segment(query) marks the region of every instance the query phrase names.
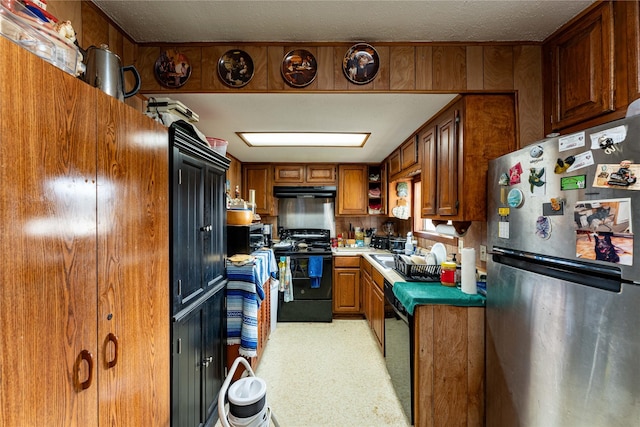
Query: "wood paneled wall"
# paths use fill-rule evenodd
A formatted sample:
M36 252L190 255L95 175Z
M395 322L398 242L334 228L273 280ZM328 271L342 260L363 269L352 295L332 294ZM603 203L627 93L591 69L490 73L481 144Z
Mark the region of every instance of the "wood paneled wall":
M494 44L428 43L401 44L395 43L372 43L378 52L380 63L378 75L371 83L363 85L353 84L347 80L342 71L342 60L351 43L332 43L283 44L269 43L231 44L201 43L174 45L138 45L120 30L92 3L86 1L50 0L47 8L59 18L71 20L82 48L105 43L120 56L124 65L135 65L141 75L142 83L141 93L164 92L214 93L218 92L257 93L273 93L294 91L343 93L353 91L375 92L458 93L481 91L518 91L520 142L523 146L543 137L543 101L541 44L516 44L498 43ZM188 56L193 72L187 83L179 89L168 89L158 83L153 72L154 64L161 51L175 47ZM284 55L291 49L305 48L314 54L318 63L317 77L308 87L294 88L286 84L280 73L280 68ZM255 72L252 80L243 88L231 88L223 84L217 73L217 63L222 54L231 49L243 49L253 58ZM141 100L128 98L127 103L139 106ZM132 83L127 72L127 86Z
M524 144L543 138L542 99L541 46L536 44L432 44L424 43L408 44L374 43L380 59L379 73L371 83L363 85L354 84L347 80L342 71L342 60L351 44L320 44L280 45L255 43L228 45L217 44L195 45L139 45L136 65L142 77L142 92L152 93L163 92L181 92L274 93L296 91L320 93L332 92L343 93L354 91L366 92L457 93L484 91L517 91L519 103L520 141ZM155 79L153 68L156 60L162 51L175 48L186 55L192 65L192 73L188 82L179 89L166 88ZM318 63L317 77L311 84L303 88L293 88L286 84L280 73L280 67L285 54L291 49L306 49L313 53ZM229 88L218 78L217 67L218 60L227 50L242 49L250 55L254 63L254 76L248 84L241 88Z

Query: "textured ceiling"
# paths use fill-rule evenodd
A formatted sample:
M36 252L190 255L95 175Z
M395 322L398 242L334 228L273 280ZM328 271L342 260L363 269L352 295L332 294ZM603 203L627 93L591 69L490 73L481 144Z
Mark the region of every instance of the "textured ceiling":
M257 1L224 1L92 0L102 9L137 42L293 41L465 41L541 41L590 4L590 0L554 1L400 1L365 1L351 0L329 1L316 0L282 1L265 0Z
M382 42L453 41L466 42L497 41L542 41L557 29L591 4L592 0L558 1L358 1L354 0L242 1L91 0L138 43L170 42L336 42L365 41L369 43ZM174 94L170 97L179 100L199 115L201 120L196 125L205 135L228 139L228 152L242 161L328 162L377 162L382 160L423 123L452 99L454 95L348 94ZM248 148L234 132L251 130L304 131L358 131L371 132L371 136L363 149L316 149Z

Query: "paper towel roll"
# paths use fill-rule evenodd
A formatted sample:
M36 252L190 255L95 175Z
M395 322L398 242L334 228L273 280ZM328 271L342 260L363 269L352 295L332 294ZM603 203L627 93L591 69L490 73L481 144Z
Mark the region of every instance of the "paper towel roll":
M439 234L447 236L459 237L453 225L445 224L440 224L435 227L435 231Z
M475 248L463 248L461 255L461 291L467 294L477 294L475 256Z

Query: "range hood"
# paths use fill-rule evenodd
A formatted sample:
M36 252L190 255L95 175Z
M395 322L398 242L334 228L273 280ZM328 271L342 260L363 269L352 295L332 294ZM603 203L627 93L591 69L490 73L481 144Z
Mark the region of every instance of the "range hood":
M337 189L336 186L274 186L274 196L278 198L335 198Z

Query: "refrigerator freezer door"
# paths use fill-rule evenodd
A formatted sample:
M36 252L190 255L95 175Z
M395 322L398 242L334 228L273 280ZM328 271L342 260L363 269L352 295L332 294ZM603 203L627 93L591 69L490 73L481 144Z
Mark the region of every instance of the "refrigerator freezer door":
M640 283L640 238L634 238L634 233L640 233L640 182L626 186L607 183L626 178L619 171L626 161L631 165L630 170L640 176L640 116L634 116L574 134L543 140L490 162L488 178L488 247L499 246L570 259L586 259L619 267L625 280ZM603 239L603 235L593 235L597 232L615 232L615 242L611 244ZM517 191L522 197L519 203L510 203L509 194ZM603 201L620 201L613 208ZM604 171L608 178L597 180ZM597 250L602 251L596 260Z

